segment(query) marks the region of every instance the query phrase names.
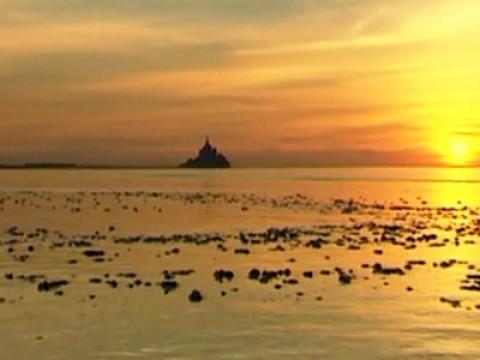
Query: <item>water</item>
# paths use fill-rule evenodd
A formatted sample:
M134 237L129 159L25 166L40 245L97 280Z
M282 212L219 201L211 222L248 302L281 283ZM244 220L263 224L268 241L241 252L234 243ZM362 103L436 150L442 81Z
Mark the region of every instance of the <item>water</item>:
M181 170L10 170L0 172L0 265L2 274L12 274L13 279L0 278L0 345L5 359L269 359L274 358L329 359L479 359L478 340L480 336L480 292L460 288L476 282L466 277L479 273L479 239L480 169L343 168L339 169L261 169L205 171ZM164 270L194 269L190 276L174 276L180 287L166 296L157 284L164 280ZM36 290L43 278L25 281L27 275L43 275L49 280L67 279L62 296ZM280 276L265 284L247 278L252 267L262 270L290 269L291 277ZM404 275L388 275L372 272L373 264L403 269ZM220 268L234 271L233 281L216 282L212 274ZM82 255L88 249L104 250L103 263ZM351 271L351 284L341 284L335 268ZM205 299L197 305L187 300L193 289L200 289ZM191 243L189 234L198 240L218 236L223 242L213 240L201 245ZM133 271L143 283L117 275ZM307 244L320 237L326 241L319 249ZM71 243L84 239L92 247L77 247ZM406 267L407 261L424 260L425 264ZM249 255L235 254L235 249L249 249ZM421 236L434 234L436 238L424 242ZM114 289L105 282L113 279L119 284ZM100 285L89 282L93 277L102 279ZM305 277L303 271L313 271L313 278ZM247 244L241 241L240 232L250 240ZM451 306L451 300L460 301L460 307ZM288 278L298 280L298 284L285 282ZM278 233L288 226L287 236ZM174 234L186 235L175 241Z

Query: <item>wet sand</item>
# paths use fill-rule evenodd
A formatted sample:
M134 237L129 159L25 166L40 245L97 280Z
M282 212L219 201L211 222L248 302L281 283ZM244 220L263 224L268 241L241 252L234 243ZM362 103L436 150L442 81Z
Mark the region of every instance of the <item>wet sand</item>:
M5 186L0 193L0 345L8 359L106 359L123 358L166 359L296 358L309 359L370 359L479 358L478 341L480 334L480 268L479 257L480 223L479 208L460 196L457 201L440 204L419 191L382 201L378 196L341 197L313 195L310 187L288 186L272 191L247 191L243 188L206 187L156 191L151 188L115 190L87 186L83 189L32 187L24 190Z

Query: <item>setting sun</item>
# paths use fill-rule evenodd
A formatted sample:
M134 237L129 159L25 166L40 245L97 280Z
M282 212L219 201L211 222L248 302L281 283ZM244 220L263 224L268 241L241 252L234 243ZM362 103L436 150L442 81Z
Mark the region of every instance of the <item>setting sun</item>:
M464 139L453 139L450 144L450 147L447 149L448 153L446 157L448 164L456 166L464 166L469 164L473 161L474 157L473 150L470 143Z

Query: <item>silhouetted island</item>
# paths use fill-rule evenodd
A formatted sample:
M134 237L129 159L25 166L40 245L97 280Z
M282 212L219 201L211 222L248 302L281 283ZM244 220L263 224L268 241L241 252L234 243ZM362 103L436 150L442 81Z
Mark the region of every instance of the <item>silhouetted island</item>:
M200 149L197 158L191 158L184 163L179 166L182 168L230 168L231 166L229 160L214 147L210 143L207 136L204 146Z

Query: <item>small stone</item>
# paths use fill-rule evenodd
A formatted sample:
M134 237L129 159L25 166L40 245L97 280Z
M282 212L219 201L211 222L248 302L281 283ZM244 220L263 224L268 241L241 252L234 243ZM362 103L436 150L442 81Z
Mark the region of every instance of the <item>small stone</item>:
M233 271L220 269L221 270L217 270L214 272L214 276L215 280L221 283L222 283L225 281L223 280L230 281L234 278L234 273L232 272Z
M203 299L203 297L199 290L193 290L189 296L189 298L190 302L197 303L201 302Z
M240 249L235 249L234 252L236 254L244 255L248 255L250 254L250 250L245 248L238 248Z
M107 280L109 281L104 282L108 285L113 289L117 288L118 286L118 282L115 280Z
M9 280L13 280L13 274L11 273L6 273L5 276L6 279Z
M260 276L260 270L259 270L255 268L251 270L250 269L249 276L248 274L249 279L254 280L258 280Z
M179 286L178 282L174 280L167 279L158 284L163 288L164 294L168 294L178 288Z
M311 278L309 279L313 278L313 272L311 271L305 271L304 270L303 275L305 278Z

